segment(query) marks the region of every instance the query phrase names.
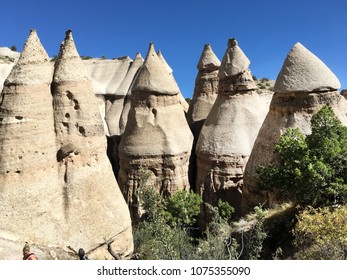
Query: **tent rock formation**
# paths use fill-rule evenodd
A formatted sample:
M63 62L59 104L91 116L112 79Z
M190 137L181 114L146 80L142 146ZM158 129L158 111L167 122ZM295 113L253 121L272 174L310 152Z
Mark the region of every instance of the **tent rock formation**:
M216 207L219 198L228 202L236 209L236 214L240 214L242 201L241 192L244 169L258 132L267 112L267 105L259 96L257 87L254 82L249 67L250 62L238 45L236 39L230 39L218 73L219 79L218 96L201 130L196 148L197 160L197 192L201 194L204 201ZM208 219L207 213L204 219Z
M131 222L127 206L114 178L110 164L106 156L106 145L103 127L97 104L87 72L77 52L70 31L68 31L53 69L52 65L34 30L32 29L17 64L13 68L4 85L2 96L3 101L0 108L0 178L1 183L0 202L0 210L5 214L1 220L0 243L4 244L23 243L29 241L42 248L49 248L67 256L66 247L78 248L82 246L93 256L111 258L108 246L123 257L129 256L133 249ZM6 249L0 253L0 258L7 258Z
M340 94L337 89L341 86L338 79L322 61L299 43L296 43L288 54L274 86L275 92L272 98L269 111L259 132L246 167L244 178L244 187L243 192L245 209L266 202L270 205L274 204L276 200L273 194L261 192L256 187L259 177L256 170L259 165L278 164L278 158L274 152L275 146L281 136L287 128L298 128L307 135L311 133L310 121L313 114L319 111L323 105L329 105L343 124L347 125L347 102Z
M138 202L137 192L141 187L143 171L147 172L146 179L146 185L150 185L163 196L170 195L181 189L189 189L188 176L188 165L193 137L186 121L184 112L180 103L178 95L180 91L173 77L167 70L165 65L155 52L153 44L150 44L149 50L145 60L132 86L131 108L129 112L128 119L119 147L120 169L118 178L120 187L131 211L132 217L135 222L141 215L141 209L136 206Z

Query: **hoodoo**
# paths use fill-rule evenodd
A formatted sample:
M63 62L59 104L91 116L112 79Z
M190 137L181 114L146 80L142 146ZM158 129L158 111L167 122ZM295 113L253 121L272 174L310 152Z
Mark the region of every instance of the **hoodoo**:
M202 126L210 111L217 97L218 93L218 72L221 62L214 53L210 45L211 44L206 44L200 57L199 61L197 65L198 72L197 76L195 80L195 84L194 93L188 110L187 117L188 122L191 127L195 137L197 138Z
M102 244L106 244L98 249L107 254L107 244L116 252L122 256L128 256L133 249L131 223L129 211L112 172L111 166L106 155L106 140L104 135L103 124L99 113L98 102L93 92L91 80L87 76L87 71L76 49L71 31L67 31L65 39L61 46L59 54L55 63L52 89L54 112L55 129L57 137L57 150L56 157L59 167L59 179L62 183L62 193L64 201L64 215L65 219L64 236L71 246L77 248L81 246L88 251L98 248Z
M255 139L267 112L267 106L259 96L249 68L250 62L239 46L235 39L229 39L227 48L220 67L218 75L219 79L218 96L208 116L205 121L200 133L196 148L197 160L197 192L201 194L204 201L216 207L219 199L229 202L235 209L237 214L240 214L242 198L241 193L241 189L243 182L243 175L245 166L252 149ZM207 219L208 219L207 209L204 210Z
M244 188L243 192L245 208L252 207L260 203L267 202L270 206L276 202L276 198L271 194L262 192L257 189L257 184L259 177L256 171L259 165L278 164L278 158L275 153L275 146L278 142L280 137L288 127L298 128L307 135L311 133L311 129L310 122L312 115L319 111L323 105L329 105L343 124L347 125L347 102L339 92L340 83L337 78L332 72L321 60L299 43L296 43L288 54L276 81L274 88L275 93L272 98L269 111L259 132L246 167L244 179Z
M157 192L164 196L172 194L178 190L189 189L188 176L188 165L193 137L186 121L184 112L179 101L178 95L180 91L173 76L168 72L166 67L155 52L153 44L150 44L149 50L145 60L132 86L131 107L129 111L127 124L119 146L120 169L119 176L119 184L125 198L129 205L134 221L141 216L140 210L137 205L138 201L137 192L141 186L144 170L146 173L147 185L153 186Z
M39 39L35 30L31 30L18 61L5 81L1 98L0 115L0 210L2 214L0 221L0 240L23 243L29 240L44 246L49 244L62 245L64 240L63 235L63 192L58 180L58 170L56 162L56 153L52 99L50 88L53 70L50 60ZM2 249L0 253L1 259L11 258L9 250L1 244Z

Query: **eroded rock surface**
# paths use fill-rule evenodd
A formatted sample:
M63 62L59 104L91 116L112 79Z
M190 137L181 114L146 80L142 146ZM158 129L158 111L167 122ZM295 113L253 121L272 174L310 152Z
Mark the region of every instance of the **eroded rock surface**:
M131 107L129 111L127 123L119 147L120 168L119 177L119 184L125 198L129 205L134 222L141 216L140 210L137 206L138 199L137 194L144 176L143 170L146 174L146 185L153 186L156 191L164 196L172 194L178 190L189 189L188 176L188 163L193 139L178 97L179 89L173 77L167 70L165 65L155 52L153 44L151 44L145 60L132 86Z
M269 111L259 132L245 170L243 195L244 195L245 208L254 206L260 203L267 203L272 206L276 201L272 194L259 191L256 186L259 179L256 169L259 165L278 164L278 158L274 152L275 146L281 136L287 128L298 128L307 135L311 133L310 121L313 114L317 113L323 105L329 105L343 124L347 125L347 102L339 92L340 83L336 77L326 65L321 60L300 44L298 42L290 51L277 78L275 85L275 92L272 98Z
M56 158L56 144L54 128L54 120L50 87L52 79L53 69L50 60L39 39L35 30L31 30L17 64L13 68L5 82L1 97L0 115L0 208L2 215L0 221L0 239L15 243L22 248L22 244L27 241L49 245L54 244L64 245L63 189L58 179L58 168ZM6 247L0 251L0 259L8 258Z
M102 122L99 112L97 99L93 93L91 80L87 77L87 71L76 50L71 33L67 32L54 68L35 31L32 29L17 64L13 68L5 82L1 97L0 114L0 209L3 214L0 223L0 259L13 259L13 246L22 247L26 240L38 248L49 250L40 259L55 259L53 255L59 253L59 258L68 258L69 253L68 246L76 249L83 247L87 252L103 258L112 258L109 252L109 247L122 257L128 257L133 251L132 231L129 211L115 179L109 162L106 155L106 141Z
M219 199L229 202L235 209L237 214L241 214L241 206L242 200L241 189L243 182L243 177L244 169L261 125L264 119L268 109L266 102L259 95L258 90L253 80L249 67L250 62L238 45L236 39L230 39L219 70L219 77L218 96L201 130L196 148L197 160L197 192L201 194L204 201L216 207ZM208 219L208 209L205 207L204 212L205 216L203 220Z

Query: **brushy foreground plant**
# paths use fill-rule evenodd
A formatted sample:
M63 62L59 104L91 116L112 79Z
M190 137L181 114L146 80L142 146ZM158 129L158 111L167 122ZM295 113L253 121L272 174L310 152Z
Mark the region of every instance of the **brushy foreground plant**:
M297 216L298 222L293 230L293 234L295 238L295 245L299 251L295 256L298 259L312 259L319 260L324 259L328 260L343 259L347 259L347 206L341 206L336 208L327 207L315 209L312 207L308 207Z
M232 237L233 226L229 222L230 216L233 212L233 208L225 202L220 201L216 207L209 206L213 216L212 221L204 232L197 233L195 222L200 210L201 198L197 194L186 191L180 191L168 198L162 198L151 188L146 187L139 193L143 209L146 213L143 221L134 227L135 251L139 259L175 260L202 259L220 260L224 259L227 260L240 258L244 259L249 257L253 259L259 258L262 247L262 243L266 235L263 231L263 216L261 210L256 211L255 223L251 226L250 230L243 235L242 244Z

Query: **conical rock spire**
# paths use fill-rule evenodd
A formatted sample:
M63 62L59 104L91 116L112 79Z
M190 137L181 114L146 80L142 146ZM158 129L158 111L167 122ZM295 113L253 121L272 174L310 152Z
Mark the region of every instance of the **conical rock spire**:
M157 53L158 57L162 62L165 66L167 70L167 72L171 74L172 72L173 74L173 70L166 61L161 51L159 50Z
M155 51L153 43L151 43L144 63L134 83L132 90L134 92L149 92L166 95L175 95L179 93L179 89L177 84L175 80L171 74L167 71L166 66L162 62Z
M273 90L280 93L293 92L297 92L299 91L304 92L334 90L340 88L341 84L333 72L316 56L308 50L300 43L296 43L287 55L281 70L278 76Z
M238 45L238 42L234 39L229 39L228 43L228 47L223 58L219 71L219 78L223 78L228 76L232 76L239 75L246 71L248 68L250 64L249 60Z
M204 49L197 65L197 68L200 72L200 70L211 69L217 69L220 67L221 63L213 51L210 44L205 44Z
M17 63L13 68L11 72L7 78L5 84L27 85L44 84L49 84L52 79L52 74L53 68L50 62L49 56L43 47L37 34L35 29L31 29L30 33L24 46L23 50Z
M209 113L217 97L218 93L218 82L219 84L218 72L221 62L214 53L210 44L205 44L198 63L197 65L198 73L195 80L195 84L193 97L190 103L189 108L187 114L187 118L196 139L196 141L198 136L204 120L205 120ZM196 125L192 126L194 122L200 122Z
M197 165L197 175L196 192L202 195L204 201L216 207L219 198L229 202L235 209L235 213L240 214L242 202L241 190L244 169L261 125L266 115L268 107L260 98L248 67L250 63L248 59L238 46L235 38L228 41L228 46L219 71L222 75L219 76L218 95L203 125L196 145ZM204 207L202 213L209 219L209 210Z
M275 147L284 131L289 128L298 128L302 132L307 135L311 134L311 125L310 121L313 115L319 111L325 105L329 105L342 123L347 126L347 102L336 89L341 85L335 76L325 65L322 61L299 43L298 43L290 50L277 79L275 85L275 92L272 98L269 111L260 129L255 142L248 162L245 170L243 194L244 205L251 208L256 205L267 203L271 206L279 202L274 193L265 193L258 189L259 175L257 171L258 166L279 165L279 160L278 156L275 152Z
M238 45L238 42L234 38L228 40L228 46L222 61L218 74L220 80L219 85L219 91L226 94L230 94L237 91L238 92L243 91L256 90L257 87L253 80L251 72L249 69L250 61Z
M58 162L60 179L64 187L64 214L67 230L65 234L65 240L74 247L84 244L85 248L89 250L93 249L104 240L109 240L116 252L122 255L128 254L132 249L131 221L128 209L114 176L109 160L106 155L106 142L98 101L93 92L91 80L85 77L85 67L78 54L70 32L68 31L56 62L52 86L55 130L58 148L56 161ZM93 226L97 223L97 227Z
M35 31L31 30L18 63L13 69L3 88L0 105L0 210L3 214L0 220L0 240L4 241L4 236L11 236L11 242L17 240L35 240L36 244L44 245L51 244L59 245L63 243L62 232L64 231L62 210L63 206L62 188L58 181L58 168L56 164L56 140L54 130L54 122L52 104L52 97L50 87L53 69L46 52L42 46ZM3 248L2 244L1 256L8 254L8 250Z
M68 30L66 33L66 37L61 45L59 54L55 63L54 82L58 83L62 81L66 82L69 81L73 81L88 80L87 76L87 72L85 66L82 61L77 51L72 35L72 31Z

